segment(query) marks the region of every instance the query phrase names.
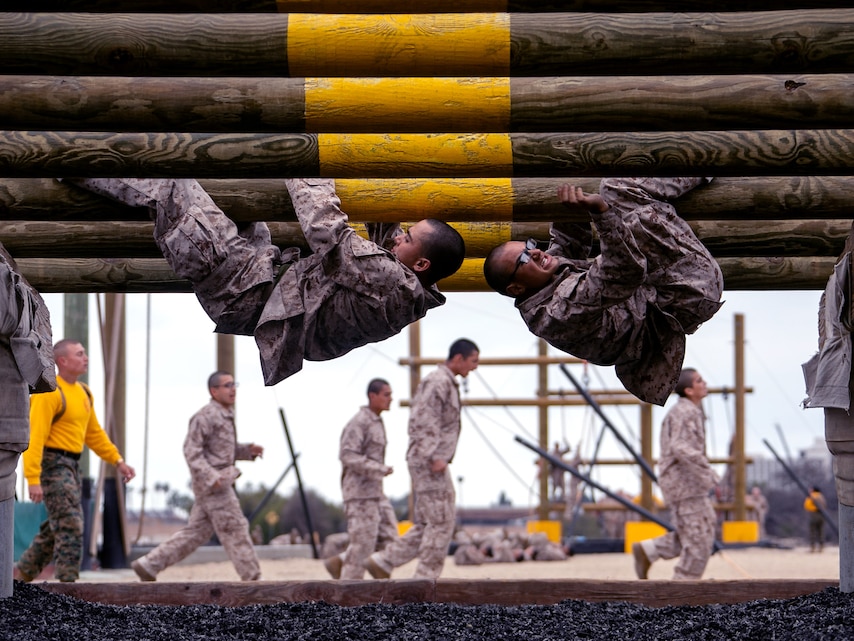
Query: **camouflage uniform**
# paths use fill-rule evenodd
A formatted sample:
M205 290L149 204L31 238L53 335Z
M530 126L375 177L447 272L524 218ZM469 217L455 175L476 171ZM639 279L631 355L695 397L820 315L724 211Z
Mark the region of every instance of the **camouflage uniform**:
M383 479L391 468L385 464L386 434L382 419L365 405L347 424L341 433L339 458L342 464L342 490L349 537L349 544L344 554L341 579L362 579L364 575L364 564L371 553L397 538L397 522L388 500L383 493Z
M85 179L74 183L131 205L151 207L156 210L155 240L175 273L189 280L203 307L221 333L255 335L266 385L273 385L302 369L303 360L330 360L357 347L393 336L446 300L435 286L424 288L413 271L403 265L387 250L400 230L399 224L367 224L370 241L359 236L349 224L330 179L291 179L285 181L304 234L313 254L299 260L296 248L282 254L271 242L269 230L264 223L254 223L240 230L218 208L195 180Z
M233 484L241 472L234 466L235 460L253 460L249 444L237 443L233 409L212 400L191 418L183 450L191 475L191 484L195 498L187 525L146 555L137 560L144 570L153 577L166 568L178 562L210 540L215 532L242 581L260 579L259 562L251 539L247 520L242 511Z
M599 191L611 208L604 213L590 212L601 242L601 254L589 263L592 236L589 226L567 223L553 223L548 253L559 258L560 265L552 281L543 289L515 304L532 332L559 349L596 364L616 366L616 373L627 389L643 401L663 405L677 383L684 356L686 334L692 333L719 309L723 280L718 264L666 199L675 198L704 182L702 178L603 179Z
M48 517L31 544L18 561L18 569L27 580L32 580L54 559L55 575L60 581L72 582L78 579L82 554L84 518L81 503L81 483L78 464L79 456L86 444L100 458L115 466L122 457L99 423L89 395L79 382L70 383L57 375L58 390L30 397L30 446L24 454L24 473L29 485L41 485Z
M29 392L49 391L56 388L49 314L40 296L19 273L13 260L0 244L0 529L0 598L12 596L12 572L14 553L14 505L16 469L21 452L27 449L29 438Z
M673 579L700 579L713 549L715 537L716 515L709 495L717 480L705 453L705 416L702 408L686 398L681 398L666 415L662 425L659 484L670 512L671 520L675 530L659 537L640 542L649 561L681 557L674 570Z
M417 557L419 561L414 578L437 578L441 573L455 526L455 493L449 467L438 473L432 472L430 467L433 460L445 460L450 464L455 453L460 431L460 396L455 376L444 363L423 379L416 390L410 414L407 460L415 498L413 524L403 537L372 557L382 569L389 571Z

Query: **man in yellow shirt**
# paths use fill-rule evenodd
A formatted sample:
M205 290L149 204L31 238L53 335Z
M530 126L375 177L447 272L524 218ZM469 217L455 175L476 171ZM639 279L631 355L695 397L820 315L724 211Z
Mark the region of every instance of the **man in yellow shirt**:
M82 553L83 517L81 502L81 485L78 462L85 445L107 462L116 466L119 475L125 483L135 477L135 470L125 463L121 455L99 423L92 404L91 392L77 379L88 370L88 357L82 343L72 339L63 339L54 345L54 354L58 372L56 391L32 396L30 404L30 445L24 456L24 474L27 481L31 500L38 503L44 501L48 516L30 546L22 555L15 569L15 579L32 582L51 561L55 560L55 577L62 582L72 582L78 579Z
M805 500L803 506L809 517L809 539L811 552L822 552L823 548L824 536L823 528L824 524L824 518L822 512L827 507L825 498L818 487L811 486L809 495Z

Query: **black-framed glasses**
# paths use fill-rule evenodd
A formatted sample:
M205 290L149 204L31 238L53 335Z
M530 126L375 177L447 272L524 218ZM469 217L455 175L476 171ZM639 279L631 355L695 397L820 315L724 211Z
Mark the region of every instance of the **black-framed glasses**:
M528 263L531 259L530 252L537 247L537 240L530 238L525 242L525 247L521 252L516 261L515 266L508 279L507 283L512 283L516 274L522 265Z
M215 388L221 388L219 387L230 389L239 387L239 383L237 382L229 382L220 385L216 385Z

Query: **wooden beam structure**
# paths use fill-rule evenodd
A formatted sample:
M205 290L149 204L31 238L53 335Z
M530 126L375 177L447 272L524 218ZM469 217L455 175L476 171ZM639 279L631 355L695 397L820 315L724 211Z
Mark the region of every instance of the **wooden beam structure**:
M794 172L798 175L846 175L850 170L851 153L854 148L854 129L764 130L668 132L609 132L442 134L247 134L75 132L51 131L0 131L5 151L0 157L0 174L9 177L32 178L62 176L87 177L257 178L322 177L367 178L398 178L505 177L705 175L709 176L778 175Z
M583 76L624 74L645 75L803 73L847 73L854 62L854 8L716 13L649 13L640 21L634 13L512 13L320 14L303 13L275 14L0 13L0 74L155 76L340 77Z
M0 76L0 109L5 128L17 130L238 132L370 133L375 132L426 133L598 131L725 130L763 129L772 121L776 128L836 129L849 126L854 103L852 74L781 74L775 75L712 75L625 77L585 77L301 78L189 77L178 83L170 77L73 76Z
M762 599L789 599L839 586L836 580L764 580L760 579L723 581L643 581L538 579L534 580L403 579L384 581L297 581L157 583L42 583L43 590L92 602L122 606L148 604L177 606L203 604L213 604L227 607L317 601L343 606L355 606L371 604L452 603L463 605L548 605L572 598L593 602L622 601L656 607L740 603Z
M600 178L563 175L558 177L448 178L336 179L336 189L351 220L357 222L415 221L428 217L454 222L520 223L569 220L586 221L559 204L556 197L558 186L570 180L590 193L598 190ZM851 219L854 203L850 175L813 176L780 175L717 178L709 188L693 191L678 200L678 214L688 221L757 221L800 220ZM148 210L128 207L51 178L0 178L0 220L74 221L105 220L118 221L149 220ZM200 183L229 217L236 221L295 221L296 217L282 180L242 179L201 179Z

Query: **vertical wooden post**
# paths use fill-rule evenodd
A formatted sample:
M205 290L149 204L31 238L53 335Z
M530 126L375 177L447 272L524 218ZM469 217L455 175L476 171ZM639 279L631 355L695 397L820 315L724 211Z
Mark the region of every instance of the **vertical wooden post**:
M746 489L745 428L745 393L744 348L744 314L735 314L734 319L735 347L735 428L733 452L735 469L734 488L734 503L735 521L746 521L746 507L745 503Z
M641 457L651 465L653 465L653 416L652 405L648 403L641 403L639 408L640 412ZM641 473L641 506L650 511L654 511L653 490L653 482L648 474Z
M549 464L544 459L540 459L540 476L539 480L540 494L539 519L544 521L549 518L550 502L548 482L549 478ZM545 404L538 406L539 420L539 444L542 449L549 451L549 440L548 419L549 407ZM548 396L548 365L542 362L538 367L538 385L537 396L542 399ZM538 342L539 356L544 357L548 355L548 344L541 338Z
M409 341L410 357L412 362L410 365L410 398L414 399L418 385L420 381L420 366L415 362L421 356L420 343L420 320L409 325ZM410 490L408 502L408 510L409 520L412 521L414 517L414 492L412 488L412 484L410 481Z
M235 357L234 336L227 334L216 334L217 360L216 369L231 373L236 378L235 367Z

